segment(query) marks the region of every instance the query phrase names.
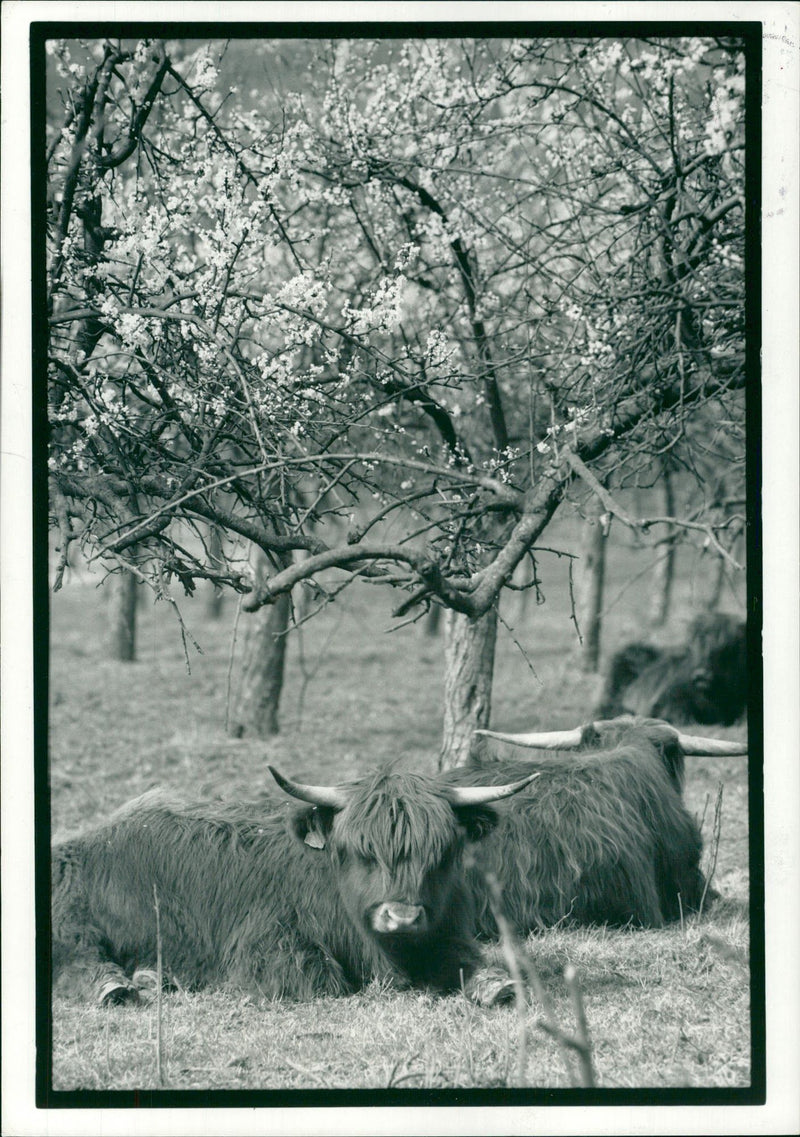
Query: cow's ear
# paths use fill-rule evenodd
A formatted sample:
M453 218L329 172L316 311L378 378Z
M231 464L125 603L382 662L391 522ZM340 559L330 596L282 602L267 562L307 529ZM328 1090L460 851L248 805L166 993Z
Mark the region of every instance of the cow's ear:
M306 845L315 850L325 850L333 816L333 811L314 806L297 811L293 816L291 824L295 836Z
M455 807L455 812L458 819L465 831L469 840L479 841L494 829L498 821L498 816L495 810L490 806L470 806Z

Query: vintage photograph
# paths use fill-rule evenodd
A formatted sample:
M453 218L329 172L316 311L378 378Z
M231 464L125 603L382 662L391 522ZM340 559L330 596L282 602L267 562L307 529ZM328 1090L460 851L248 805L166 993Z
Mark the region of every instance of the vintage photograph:
M763 861L750 827L760 828L761 682L758 522L759 185L747 163L760 115L760 40L754 25L604 33L587 25L548 34L516 29L294 35L274 29L53 35L45 25L34 35L34 273L39 285L39 461L46 472L47 646L47 745L37 756L51 853L38 998L45 1001L50 1043L39 1059L48 1099L106 1091L383 1091L389 1101L477 1091L504 1093L679 1091L678 1104L714 1089L755 1102L763 1075Z

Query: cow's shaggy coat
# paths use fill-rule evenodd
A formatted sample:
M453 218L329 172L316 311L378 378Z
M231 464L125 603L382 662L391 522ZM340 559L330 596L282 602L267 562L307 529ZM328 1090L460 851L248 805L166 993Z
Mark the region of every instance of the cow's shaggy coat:
M187 805L153 791L125 806L104 825L54 847L52 920L55 970L70 962L110 1001L136 996L130 977L137 967L152 968L156 957L155 894L159 903L165 974L187 988L226 982L255 988L268 997L299 999L353 992L374 979L447 991L469 980L482 958L475 936L496 936L486 873L491 870L500 881L506 913L520 934L565 921L655 927L699 908L707 885L700 869L701 837L681 798L685 758L677 733L663 723L622 721L589 725L578 733L581 751L525 761L478 759L437 779L386 770L339 788L297 786L276 775L286 792L317 805L260 807ZM508 799L487 804L474 798L500 792Z
M463 876L462 855L466 841L484 836L497 817L487 806L457 807L447 798L451 791L420 775L385 772L347 786L348 804L343 810L277 805L262 810L228 805L187 805L152 790L121 809L104 825L54 847L52 918L54 971L70 963L72 978L82 973L110 1002L137 996L129 978L136 968L153 968L156 957L155 889L158 898L165 974L187 988L222 982L253 987L268 997L301 999L352 992L375 978L445 990L456 988L473 971L481 956L474 940L474 901Z
M672 648L659 648L651 644L633 643L622 648L610 660L597 712L598 717L609 718L626 713L662 719L675 723L693 723L730 725L738 720L746 710L747 694L747 657L745 624L735 617L720 612L700 615L691 623L685 644Z
M599 731L592 726L584 728L581 752L537 757L527 761L476 755L469 765L447 773L446 779L457 784L500 783L536 772L541 776L513 800L497 806L500 822L476 851L472 890L479 899L479 931L485 935L497 934L482 877L487 868L496 874L502 886L506 914L520 933L566 922L656 927L699 908L706 884L700 865L702 842L698 827L681 800L685 760L675 732L662 723L644 722L633 726L623 721Z

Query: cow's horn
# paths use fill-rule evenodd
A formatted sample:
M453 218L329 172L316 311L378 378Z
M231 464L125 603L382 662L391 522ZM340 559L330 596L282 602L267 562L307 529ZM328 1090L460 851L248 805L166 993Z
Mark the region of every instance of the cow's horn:
M513 795L528 785L536 778L540 776L538 771L518 781L504 785L471 787L451 786L445 787L445 793L452 806L474 806L491 803Z
M347 795L341 788L328 786L315 786L296 783L286 778L271 766L267 766L270 772L282 790L288 794L300 800L319 806L330 808L338 811L344 808L347 803Z
M744 742L686 735L676 731L678 741L684 753L688 756L742 756L748 754L748 743Z
M572 730L534 733L511 734L482 729L476 730L475 734L492 738L526 748L536 748L550 750L575 749L581 745L583 728L579 727Z

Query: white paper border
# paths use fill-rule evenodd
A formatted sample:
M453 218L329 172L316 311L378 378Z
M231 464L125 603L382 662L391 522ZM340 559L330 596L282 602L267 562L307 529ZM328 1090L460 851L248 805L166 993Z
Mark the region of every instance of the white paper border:
M800 6L786 1L760 2L472 3L291 3L65 2L8 0L2 7L2 467L0 510L0 570L2 574L2 950L3 1132L9 1137L182 1135L317 1134L796 1134L800 1129L800 924L798 898L800 879L800 638L798 634L799 489L798 258L798 172ZM288 21L575 20L598 32L607 20L761 20L764 26L763 217L763 527L764 693L768 1100L766 1106L684 1107L437 1107L36 1110L34 1104L35 1031L34 970L32 647L30 444L30 226L28 29L33 20Z

